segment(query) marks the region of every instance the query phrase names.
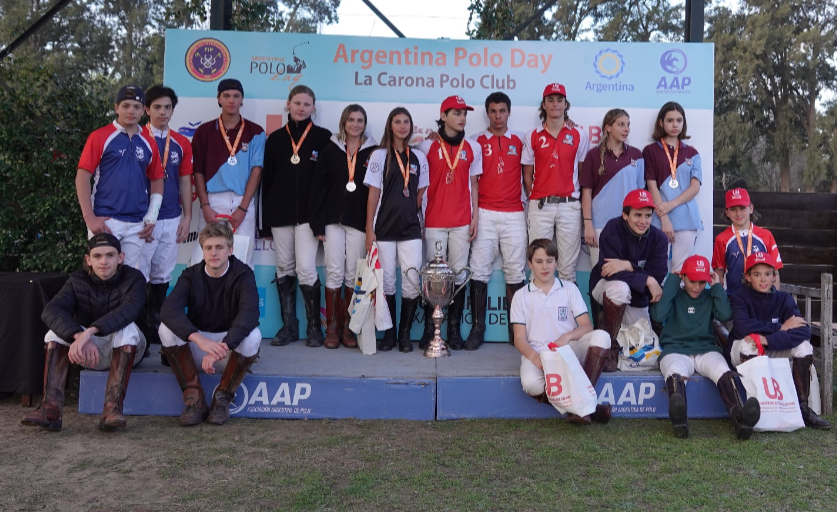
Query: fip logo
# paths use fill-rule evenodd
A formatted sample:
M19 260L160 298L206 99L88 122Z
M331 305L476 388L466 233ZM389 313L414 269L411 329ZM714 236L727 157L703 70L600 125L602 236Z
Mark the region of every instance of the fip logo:
M200 81L207 82L215 81L223 76L229 68L231 63L231 58L229 50L221 41L213 38L202 38L192 44L186 52L185 61L187 70L192 77Z
M692 80L689 76L683 75L688 66L688 60L686 54L681 50L675 48L664 52L660 58L660 65L663 71L669 76L663 75L659 80L656 89L658 93L671 94L690 94L691 91L687 89Z

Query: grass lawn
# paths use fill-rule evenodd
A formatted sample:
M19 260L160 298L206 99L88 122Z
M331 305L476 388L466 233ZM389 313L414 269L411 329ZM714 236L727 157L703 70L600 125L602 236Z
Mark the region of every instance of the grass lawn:
M0 401L0 461L0 510L190 510L201 511L260 510L430 510L742 510L837 510L837 430L755 434L749 442L736 441L729 420L692 420L690 439L675 440L669 421L614 419L610 424L579 428L558 420L475 420L426 422L341 420L297 421L235 419L225 427L200 426L187 429L176 426L176 418L131 417L127 431L107 434L96 431L97 417L77 414L73 403L66 408L63 432L50 433L17 424L24 412L16 398Z

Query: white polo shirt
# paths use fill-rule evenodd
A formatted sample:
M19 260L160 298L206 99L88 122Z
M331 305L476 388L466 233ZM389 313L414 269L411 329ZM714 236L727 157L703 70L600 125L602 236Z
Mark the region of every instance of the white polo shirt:
M527 332L527 340L535 351L540 352L548 349L547 345L562 335L575 329L578 325L575 318L588 313L587 307L579 290L573 282L564 282L556 278L553 286L547 294L531 282L516 292L513 298L510 313L510 323L525 325Z

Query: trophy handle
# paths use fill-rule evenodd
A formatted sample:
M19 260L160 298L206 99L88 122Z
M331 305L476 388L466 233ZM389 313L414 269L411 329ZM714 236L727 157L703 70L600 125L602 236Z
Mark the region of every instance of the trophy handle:
M408 267L404 272L404 278L406 279L414 286L418 289L420 294L421 294L420 278L420 273L417 269L413 267ZM409 274L410 270L416 273L419 277L419 283L417 283L410 278Z
M471 275L472 273L470 267L464 267L456 272L454 276L457 276L463 272L467 272L467 276L464 282L455 290L454 295L458 294L463 288L465 288L471 279Z

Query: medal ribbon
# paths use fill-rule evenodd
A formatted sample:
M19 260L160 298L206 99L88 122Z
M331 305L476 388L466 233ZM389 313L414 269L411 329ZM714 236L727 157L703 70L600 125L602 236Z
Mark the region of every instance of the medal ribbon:
M409 169L405 167L401 159L398 151L393 146L393 151L395 154L400 171L404 180L404 188L407 189L408 187L410 176ZM409 145L406 148L407 162L409 166L409 152L410 154Z
M167 133L165 148L163 153L162 166L165 175L167 178L167 169L166 169L168 161L171 137L171 130L168 128ZM148 130L153 139L154 137L153 133L149 124Z
M444 158L449 169L449 173L451 177L448 183L452 182L455 177L454 171L457 166L461 156L465 141L464 136L457 150L456 156L452 165L447 150L443 151ZM444 141L440 141L443 149L446 149Z
M359 145L354 154L350 155L348 149L348 145L346 148L346 153L347 163L349 175L349 182L353 182L355 173L357 152L359 152Z
M676 182L677 161L679 152L679 141L675 147L673 159L672 158L668 148L668 146L664 139L660 139L660 141L670 165L671 179Z
M219 115L219 125L221 133L224 139L230 153L230 157L234 157L237 151L238 146L244 130L245 125L245 121L242 115L241 120L241 126L236 137L236 139L233 145L230 144L224 124L222 119Z
M303 133L298 143L294 144L293 138L290 131L289 124L285 125L286 130L291 140L292 148L294 156L298 156L298 152L301 146L310 130L313 125L313 121L309 121L309 123Z
M752 251L753 229L753 225L751 221L748 229L747 240L747 249L745 253L742 241L737 230L734 225L730 227L732 229L739 247L745 259L750 256Z

